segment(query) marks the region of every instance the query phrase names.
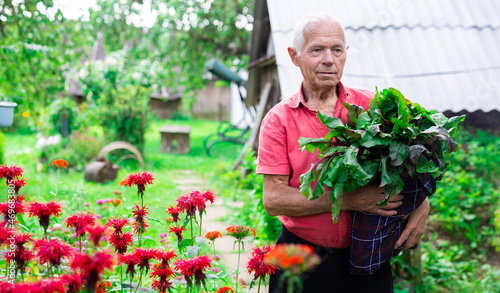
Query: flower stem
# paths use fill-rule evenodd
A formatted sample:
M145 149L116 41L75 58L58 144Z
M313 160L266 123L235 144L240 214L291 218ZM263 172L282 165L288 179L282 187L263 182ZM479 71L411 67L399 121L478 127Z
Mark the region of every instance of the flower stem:
M142 281L142 276L143 268L141 268L140 273L139 280L136 288L134 292L135 293L136 293Z
M82 253L82 237L80 234L79 239L79 245L80 253Z
M190 219L191 233L191 246L195 245L194 244L194 240L193 225L193 218L191 215Z
M120 291L123 293L123 264L121 264L120 267Z
M258 288L258 292L256 293L260 293L260 288L262 277L259 277Z
M294 281L292 277L290 275L288 278L288 282L287 293L293 293L293 287Z
M238 239L238 257L237 262L236 277L235 292L237 293L238 291L239 275L240 256L241 251L240 250L241 239Z

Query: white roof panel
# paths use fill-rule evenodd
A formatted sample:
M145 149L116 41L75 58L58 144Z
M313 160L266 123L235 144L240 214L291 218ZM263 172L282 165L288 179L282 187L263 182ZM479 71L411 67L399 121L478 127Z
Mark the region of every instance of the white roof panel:
M482 110L486 112L495 109L500 111L500 36L500 1L488 0L471 1L461 0L353 0L349 1L331 0L268 0L268 6L282 95L286 98L298 90L302 77L299 70L291 63L286 47L291 45L293 28L298 18L317 11L328 12L339 18L346 30L346 41L349 46L348 57L342 80L344 84L370 89L392 87L399 89L407 98L427 108L441 111L450 110L457 112L464 109L469 111Z

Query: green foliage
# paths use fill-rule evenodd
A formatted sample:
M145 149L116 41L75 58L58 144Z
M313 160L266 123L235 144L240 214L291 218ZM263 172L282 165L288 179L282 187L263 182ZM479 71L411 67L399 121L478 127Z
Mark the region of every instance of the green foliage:
M471 259L462 245L454 245L447 241L436 240L436 233L428 244L426 242L423 252L422 258L425 271L423 281L415 287L415 292L464 292L500 292L500 269L495 268L476 259Z
M230 189L232 185L238 190L236 195L238 200L242 201L243 205L241 209L233 213L231 220L249 226L258 228L257 238L263 241L275 241L281 230L281 224L277 218L269 216L264 207L262 199L263 195L263 176L255 174L256 168L256 155L254 151L247 152L240 169L221 175L220 177Z
M73 132L69 138L63 140L59 143L42 148L41 157L41 161L49 163L56 159L64 158L68 163L70 167L81 171L87 163L95 159L98 153L104 145L103 141L95 135L85 130ZM47 165L45 169L48 169L48 165Z
M118 140L124 140L129 142L142 151L144 147L144 134L147 127L148 117L148 104L151 91L148 76L153 73L147 71L145 64L130 67L126 66L124 56L117 54L105 62L90 63L82 70L86 72L82 79L84 86L84 93L89 101L89 104L86 110L91 112L91 123L105 127L104 133L106 142L110 142Z
M5 136L2 131L1 133L0 131L0 164L3 164L4 162L4 148Z
M72 132L79 128L77 114L78 116L78 107L74 101L70 98L66 97L64 98L56 99L47 107L48 111L45 115L46 121L42 124L46 130L44 132L48 134L58 133L64 137L68 137Z
M129 74L136 71L126 69L140 65L148 70L147 82L158 87L165 86L173 90L184 88L183 104L184 110L183 116L187 116L194 102L195 90L203 87L205 83L205 61L212 57L216 57L232 67L242 68L246 67L248 58L247 46L252 22L252 0L235 1L195 1L177 0L168 2L157 0L151 1L151 14L145 16L141 13L145 5L142 1L128 0L123 1L113 0L111 1L98 1L89 10L89 19L72 20L66 19L60 10L56 9L51 1L0 1L0 35L0 98L5 97L18 103L15 126L35 130L45 108L62 92L66 90L65 84L67 77L73 77L82 60L92 60L91 53L95 42L101 35L107 56L112 52L123 51L126 70ZM29 110L33 119L19 119L20 113Z
M448 164L444 158L444 153L456 151L457 145L452 138L459 122L463 121L465 116L447 118L441 113L427 110L420 106L405 99L401 93L393 88L383 90L381 94L377 91L367 111L356 105L344 103L349 113L350 122L354 125L345 124L339 119L325 115L318 111L318 117L330 131L322 138L299 138L301 149L313 152L319 148L318 160L309 171L300 177L302 194L310 200L314 200L323 194L326 186L331 188L330 195L332 202L332 217L336 223L340 207L340 200L343 191L351 191L372 182L380 176L380 185L389 197L399 194L403 188L405 178L412 177L427 173L437 180L441 179ZM332 139L336 139L336 144L332 143ZM313 189L313 182L317 182Z
M477 135L465 132L459 136L464 142L455 153L449 155L450 168L437 190L434 196L430 197L432 212L431 218L436 225L454 239L467 242L472 249L489 249L492 245L498 248L500 236L500 226L495 225L494 215L498 208L500 201L500 194L497 181L499 167L495 164L500 154L500 137L491 136L479 131Z

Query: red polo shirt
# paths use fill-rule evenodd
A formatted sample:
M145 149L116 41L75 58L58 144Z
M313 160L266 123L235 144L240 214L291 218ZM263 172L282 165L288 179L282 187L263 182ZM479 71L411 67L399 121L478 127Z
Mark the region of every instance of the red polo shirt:
M313 163L318 160L317 153L301 152L298 141L299 137L312 138L323 137L328 132L328 128L322 124L317 115L317 111L306 104L301 90L291 97L280 102L271 109L262 122L259 141L257 174L289 175L289 187L300 188L300 176L308 171ZM340 211L338 224L334 224L330 212L307 216L296 217L288 216L277 216L287 229L296 235L317 245L335 248L344 248L350 246L351 220L350 213L346 211ZM333 117L339 118L345 123L349 123L348 110L341 104L345 102L358 105L366 109L368 108L370 100L373 96L373 92L344 86L340 82L337 87L338 97Z

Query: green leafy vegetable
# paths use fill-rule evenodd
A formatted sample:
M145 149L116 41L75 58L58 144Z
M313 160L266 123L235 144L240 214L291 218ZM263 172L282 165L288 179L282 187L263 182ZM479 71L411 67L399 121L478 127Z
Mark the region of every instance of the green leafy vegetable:
M436 111L429 111L417 104L409 102L397 89L389 88L381 92L377 91L367 111L354 104L343 103L349 114L350 124L345 124L339 119L328 116L318 111L318 116L322 123L328 127L329 131L323 138L300 138L299 143L302 151L314 152L319 149L318 162L312 165L310 171L300 176L302 194L310 200L314 200L323 194L326 186L330 188L333 221L337 222L340 209L340 201L343 191L350 191L371 183L384 188L387 198L381 205L386 205L389 198L402 192L405 178L414 177L421 173L429 173L435 180L441 180L448 164L444 159L444 152L453 152L457 150L457 143L452 139L459 123L465 119L465 115L448 118Z

